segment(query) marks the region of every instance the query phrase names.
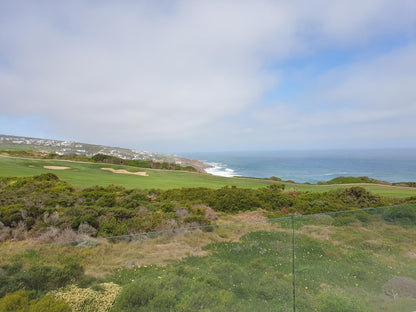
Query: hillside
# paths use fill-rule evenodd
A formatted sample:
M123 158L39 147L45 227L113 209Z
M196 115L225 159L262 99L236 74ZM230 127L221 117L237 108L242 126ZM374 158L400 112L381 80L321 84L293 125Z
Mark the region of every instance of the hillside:
M416 273L415 268L415 204L345 212L231 223L179 230L134 234L103 239L84 237L93 230L85 225L77 232L69 229L59 230L55 223L68 221L68 213L58 217L52 213L43 220L43 233L36 241L54 238L74 238L72 244L48 244L27 248L33 241L15 241L0 253L0 311L13 311L35 306L31 311L101 311L105 312L128 311L242 311L293 311L297 311L346 312L383 312L413 311L415 306ZM114 229L114 223L109 215L100 217L104 230ZM21 226L11 232L17 238L25 238ZM93 211L81 216L85 219L90 218ZM180 218L184 210L177 210L176 217ZM248 213L234 217L250 217ZM141 193L131 193L140 199ZM83 197L93 199L86 192Z
M183 165L190 165L202 169L208 165L198 161L185 158L179 156L152 152L135 150L126 148L114 147L76 142L37 138L3 135L0 134L0 150L26 150L38 152L45 155L52 153L63 156L64 155L75 155L91 157L97 154L102 154L116 157L121 159L130 160L150 160L162 162L168 162Z
M0 310L11 311L29 309L35 311L142 311L195 311L203 309L214 311L274 311L277 307L282 311L291 311L296 291L296 307L306 311L383 311L387 312L410 311L414 306L414 288L416 284L414 235L416 188L341 180L350 184L313 185L242 177L227 178L180 170L164 170L110 163L83 162L66 159L42 159L15 157L2 154L0 161ZM373 208L400 204L395 207Z

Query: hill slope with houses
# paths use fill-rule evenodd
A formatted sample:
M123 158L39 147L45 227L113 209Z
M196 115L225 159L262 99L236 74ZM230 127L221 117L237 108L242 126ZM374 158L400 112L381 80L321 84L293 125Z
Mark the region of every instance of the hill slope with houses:
M28 150L48 154L52 153L63 156L64 155L77 155L91 157L98 154L103 154L127 160L150 160L158 162L168 162L186 166L192 166L203 172L207 165L197 160L189 159L174 155L158 153L146 151L140 151L126 148L114 147L92 144L70 141L56 140L52 139L36 138L19 136L5 135L0 135L0 150Z

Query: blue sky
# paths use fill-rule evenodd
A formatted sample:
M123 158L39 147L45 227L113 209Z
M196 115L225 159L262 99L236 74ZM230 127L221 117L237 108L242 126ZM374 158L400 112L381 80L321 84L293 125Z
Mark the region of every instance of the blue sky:
M18 1L0 0L0 133L80 141L164 152L234 150L280 150L380 148L416 147L416 2L411 0L311 1L302 0L184 1Z

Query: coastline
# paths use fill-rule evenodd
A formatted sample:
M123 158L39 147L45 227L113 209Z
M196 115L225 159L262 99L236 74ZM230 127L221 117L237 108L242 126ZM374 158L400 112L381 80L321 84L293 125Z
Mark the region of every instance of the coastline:
M201 173L208 174L207 169L211 167L210 165L204 162L199 160L186 158L182 157L175 157L174 160L177 163L179 163L183 165L189 165L196 168L199 173Z
M216 175L214 176L231 177L237 177L241 175L235 174L234 175L235 171L233 169L225 167L222 164L218 163L210 162L212 163L206 163L210 166L204 169L209 174Z
M282 180L313 184L324 183L339 177L369 177L373 180L377 180L381 184L400 184L405 185L416 180L416 150L412 149L389 150L328 151L314 151L310 153L306 151L298 152L282 152L278 151L266 152L228 152L184 153L183 157L196 158L203 167L204 171L215 176L230 177L250 177L262 179L268 179L275 176Z

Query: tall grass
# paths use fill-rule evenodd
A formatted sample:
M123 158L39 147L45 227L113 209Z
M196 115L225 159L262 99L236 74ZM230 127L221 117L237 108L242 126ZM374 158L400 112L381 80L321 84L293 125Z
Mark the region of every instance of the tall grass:
M335 311L340 312L369 311L414 311L416 303L416 205L361 210L229 224L197 229L179 230L120 237L98 243L86 248L72 246L54 246L24 250L1 250L0 263L3 267L19 262L27 269L38 264L51 265L56 261L61 267L76 258L84 267L86 274L94 279L87 284L83 278L83 285L96 291L102 282L113 283L122 287L110 311L293 311L293 301L298 311ZM295 289L291 288L295 281Z

